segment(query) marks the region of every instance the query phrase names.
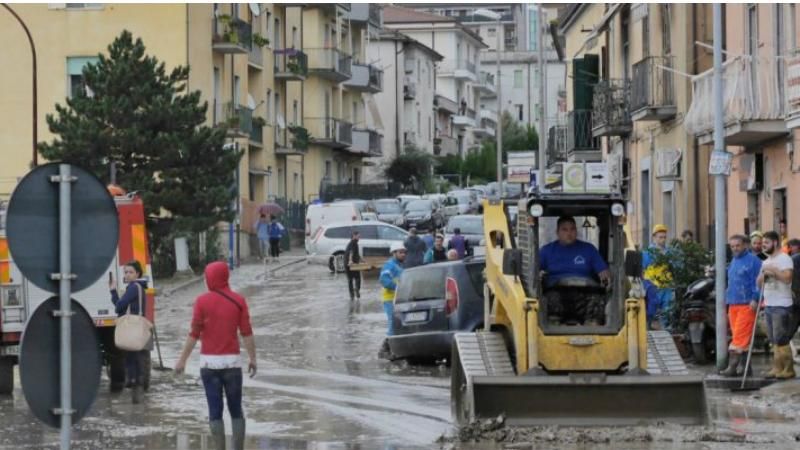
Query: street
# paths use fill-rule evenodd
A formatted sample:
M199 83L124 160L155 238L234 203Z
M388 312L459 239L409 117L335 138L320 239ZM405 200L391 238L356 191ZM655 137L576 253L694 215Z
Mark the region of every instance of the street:
M289 265L286 257L280 266L244 265L232 274L233 288L248 296L260 367L255 379L245 379L244 406L247 419L247 448L278 449L383 449L428 448L488 449L515 448L527 442L547 448L558 442L560 448L616 448L623 441L631 448L652 449L684 448L696 449L745 447L754 443L771 443L783 449L797 438L796 383L776 385L759 392L733 395L724 390L709 390L712 426L688 428L675 426L576 429L545 426L527 430L473 426L462 430L463 443L453 439L449 402L449 369L444 366L410 366L404 362L388 362L377 358L377 350L385 330L385 317L378 301L378 283L371 275L365 279L361 304L349 306L344 275L332 276L324 266L309 264L299 257ZM108 379L104 375L97 399L89 414L73 429L73 448L134 449L182 449L209 448L206 403L199 377L197 347L182 377L170 371L153 370L153 384L142 405L131 405L129 390L120 395L108 394ZM12 398L0 399L0 448L57 448L58 432L39 423L29 412L19 387ZM205 287L199 283L160 299L157 323L165 367L172 367L188 330L193 300ZM153 368L158 368L157 353L153 351Z

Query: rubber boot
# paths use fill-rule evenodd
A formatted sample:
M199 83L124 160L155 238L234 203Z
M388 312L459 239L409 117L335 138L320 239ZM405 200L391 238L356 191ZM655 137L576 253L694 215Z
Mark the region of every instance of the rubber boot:
M742 353L732 351L728 351L728 365L726 369L720 371L719 374L724 377L733 377L737 376L737 370L740 363L742 359Z
M775 376L777 379L786 379L795 378L794 362L792 355L790 345L776 346L776 352L779 356L778 363L779 370Z
M780 371L779 361L780 355L780 347L776 345L773 345L773 354L772 365L771 369L763 374L764 378L770 378L774 379Z
M136 384L131 387L132 399L132 403L135 404L140 404L142 401L143 393L143 389L141 385L137 384Z
M221 420L213 420L209 421L209 425L211 434L211 441L213 450L225 450L226 446L225 437L225 431L224 422Z
M744 373L745 367L747 360L748 356L748 352L744 352L741 354L740 365L742 369L742 370L737 372L737 376L742 376ZM747 372L747 377L749 378L753 376L753 370L752 366L753 362L751 359L751 363L747 368L746 366Z
M234 450L244 450L245 434L245 418L239 418L237 419L232 419L232 445Z

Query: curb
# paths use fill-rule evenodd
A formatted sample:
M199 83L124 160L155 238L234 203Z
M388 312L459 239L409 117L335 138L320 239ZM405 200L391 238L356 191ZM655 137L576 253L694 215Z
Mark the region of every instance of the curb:
M282 264L268 270L269 274L272 275L279 270L283 269L290 266L301 263L306 261L308 259L305 257L300 257L299 259Z

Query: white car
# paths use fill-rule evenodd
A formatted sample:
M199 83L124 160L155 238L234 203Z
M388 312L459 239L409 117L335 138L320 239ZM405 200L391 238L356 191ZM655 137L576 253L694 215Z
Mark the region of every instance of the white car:
M462 215L478 213L480 209L480 205L476 191L464 190L458 190L456 191L452 191L448 193L448 197L456 199L458 210L458 214Z
M319 204L312 204L308 206L306 214L305 229L305 248L307 253L310 253L310 244L312 238L322 226L334 223L338 223L348 221L353 222L362 220L361 214L356 206L352 203L321 203Z
M409 236L405 230L392 225L374 221L356 221L354 222L344 222L322 225L311 238L308 249L311 256L327 257L330 270L335 272L336 256L343 255L354 230L359 231L360 235L359 245L362 256L379 256L385 254L388 258L390 245L395 242L403 242ZM338 267L340 271L344 268Z

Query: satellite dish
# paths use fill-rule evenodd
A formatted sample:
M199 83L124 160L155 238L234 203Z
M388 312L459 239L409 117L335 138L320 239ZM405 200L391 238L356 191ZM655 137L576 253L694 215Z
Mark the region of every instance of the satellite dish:
M260 9L259 4L255 3L249 3L249 7L251 11L254 16L259 16L260 14Z
M253 110L256 108L256 104L255 100L251 94L248 94L247 97L247 105L249 109Z

